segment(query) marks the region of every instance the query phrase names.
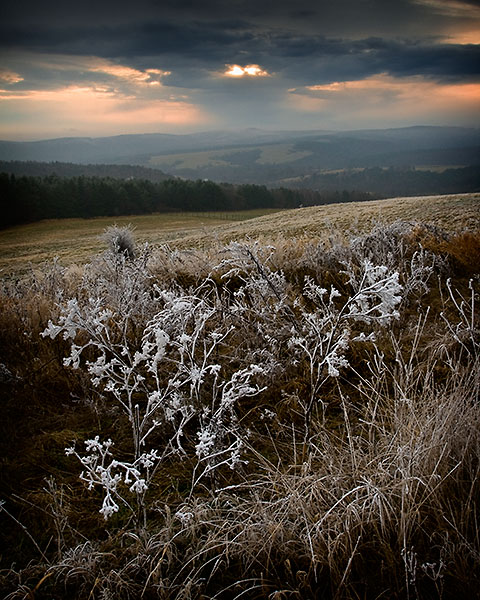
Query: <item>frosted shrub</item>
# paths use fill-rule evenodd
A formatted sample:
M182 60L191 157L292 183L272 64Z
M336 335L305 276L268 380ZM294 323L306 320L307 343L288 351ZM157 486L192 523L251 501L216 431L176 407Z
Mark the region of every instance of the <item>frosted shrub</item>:
M296 305L300 316L296 330L292 330L292 335L289 344L297 360L306 359L309 371L310 387L310 397L303 403L307 435L313 408L317 402L321 402L319 391L328 378L339 376L341 369L350 366L345 354L351 343L375 341L375 326L387 326L392 320L398 318L399 314L396 308L401 300L402 286L398 283L399 276L397 272L392 273L384 266L376 266L366 259L359 274L350 265L347 271L349 278L348 282L352 290L351 296L343 300L339 291L333 285L329 291L315 283L311 277L305 278L304 296L308 303L297 300ZM371 327L371 331L366 335L362 330L355 335L353 326L357 322Z
M388 225L378 223L369 233L350 232L346 240L343 235L339 240L339 233L335 232L331 237L329 247L321 243L316 246L309 245L305 249L301 262L304 266L321 274L322 270L337 272L342 269L342 265L349 265L360 269L366 260L375 265L384 265L391 271L399 272L399 280L404 289L404 298L414 296L420 297L429 291L429 282L435 270L445 271L446 263L444 259L421 246L412 242L418 224L402 221Z
M290 337L292 328L295 324L296 318L292 307L296 293L281 270L273 270L269 264L274 250L271 246L263 247L257 242L252 244L230 243L225 251L230 255L213 270L221 273L221 277L228 290L230 283L234 290L231 298L223 301L228 304L228 311L237 327L243 334L238 344L242 352L248 352L257 360L269 365L270 371L275 371L282 349Z
M82 281L77 294L78 299L94 297L99 298L114 311L125 322L132 318L141 319L152 314L151 276L149 268L149 263L151 256L150 248L146 245L133 257L129 258L126 254L109 250L95 257L90 263L85 266Z
M65 365L77 368L84 364L92 383L121 409L131 426L132 460L114 458L111 441L87 440L85 456L73 447L66 450L81 460L84 470L81 477L90 487L99 486L104 489L104 502L101 511L106 519L118 510L119 502L132 509L128 493L136 495L138 516L145 515L145 496L159 463L172 456L193 458L192 489L204 477L224 465L234 470L242 461L245 434L238 418L238 401L258 394L265 389L258 382L275 373L286 360L308 367L309 396L301 399L307 440L313 408L321 401L320 390L328 378L336 378L349 364L346 354L351 344L375 340L374 328L387 325L398 316L397 308L402 290L398 273L365 259L360 268L351 263L344 264L350 295L343 297L335 287L324 288L307 276L301 293L295 291L281 271L275 271L268 265L273 248L233 243L225 250L230 254L219 266L227 291L221 293L211 279L188 293L180 287L168 290L149 285L148 271L122 255L111 255L104 258L106 266L113 266L115 279L108 268L85 291L102 292L101 296L73 298L64 305L57 324L50 322L42 335L54 338L59 335L70 341L70 354L64 360ZM250 338L240 342L239 332L245 333L248 324ZM228 282L236 280L233 296L228 291Z
M274 250L272 246L262 247L257 241L253 244L242 244L233 242L225 249L231 256L224 260L215 270L229 269L222 275L222 279L226 281L232 278L237 278L244 284L236 291L237 308L246 303L255 308L256 317L271 319L284 310L289 310L289 287L284 274L281 270L273 271L269 265L270 260Z
M262 366L250 365L229 373L215 360L233 329L218 324L216 296L205 286L192 294L156 289L153 302L157 307L156 314L146 323L139 345L127 335L124 326L125 317L104 306L101 299L91 299L82 307L77 299L69 300L56 326L51 321L42 335L54 338L59 335L71 341L70 354L64 361L65 365L80 368L82 356L86 355L85 365L93 384L113 399L127 417L131 427L134 460L127 462L114 459L111 450L113 442L96 439L86 441L87 456L83 456L72 447L66 453L77 455L84 467L82 477L90 486L101 485L105 494L101 512L107 518L119 509L116 499L130 506L124 493L125 485L137 498L137 516L145 518L145 495L159 462L171 455L189 456L183 445L185 427L195 419L197 430L194 452L196 459L193 484L223 464L235 468L241 461L242 431L235 413L236 405L240 399L258 394L262 388L253 381L264 372ZM146 449L150 443L157 443L160 430L163 438L162 446Z
M122 227L115 225L107 228L102 236L103 240L107 243L111 252L116 254L120 254L126 258L131 259L135 257L135 243L133 235L133 229L130 225Z
M341 370L349 366L346 353L351 344L375 340L375 329L387 325L399 316L397 308L402 299L403 288L399 281L399 273L383 265L375 265L367 258L358 266L352 261L343 263L343 273L347 278L346 284L349 294L344 296L332 285L329 290L318 284L310 275L305 277L303 290L297 292L288 283L282 271L273 271L269 265L272 248L262 248L256 243L251 245L235 243L229 246L230 257L222 262L219 268L229 268L222 278L238 277L243 283L235 292L231 310L241 321L242 327L249 322L264 346L264 358L268 348L271 368L283 361L293 362L299 367L307 362L310 392L308 398L300 399L304 414L306 436L308 436L312 412L316 404L321 402L319 391L329 378L337 378ZM364 332L369 327L370 331Z

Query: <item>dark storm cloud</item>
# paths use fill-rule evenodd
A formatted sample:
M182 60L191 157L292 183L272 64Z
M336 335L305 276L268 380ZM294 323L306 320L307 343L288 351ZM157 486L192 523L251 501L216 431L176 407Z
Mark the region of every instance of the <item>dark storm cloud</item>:
M440 96L431 91L444 89L445 95L426 116L441 121L459 113L453 103L473 98L466 108L472 120L480 63L480 46L476 37L480 27L480 0L245 0L134 0L85 0L74 4L56 0L5 0L0 6L0 100L3 104L4 122L22 121L17 112L34 122L66 110L65 125L76 120L86 104L90 107L78 128L86 126L89 115L98 115L94 131L99 123L116 123L119 131L129 123L145 121L144 131L158 131L166 124L223 123L252 126L309 124L313 114L324 114L326 121L316 122L315 126L329 125L331 119L343 123L347 113L374 120L378 113L368 113L368 107L384 106L385 123L396 116L416 113L422 93L427 89L431 102ZM351 83L374 78L360 95ZM451 84L459 88L468 83L474 87L457 91L446 88ZM409 92L402 97L399 91L401 85ZM41 107L43 118L32 116ZM341 89L336 82L349 84ZM182 114L191 116L182 122Z
M397 36L400 31L406 37L443 33L445 29L451 27L453 17L458 23L474 18L479 3L456 0L337 0L295 0L231 0L221 3L216 0L138 0L134 2L123 0L84 1L76 4L57 0L47 0L40 2L31 0L3 1L0 11L0 21L7 30L22 24L25 32L33 33L35 28L47 35L50 28L67 31L91 28L93 23L112 31L121 31L124 26L136 31L147 23L166 23L188 29L190 23L207 23L207 31L211 29L208 24L215 22L218 30L223 24L243 22L261 30L286 30L300 34L311 35L315 33L332 37L357 38L379 35L383 37Z
M450 2L446 0L335 0L295 0L231 0L221 3L216 0L138 0L134 3L126 0L105 0L101 1L84 0L75 4L56 0L45 0L41 2L30 0L5 0L0 13L3 22L9 24L15 23L64 25L85 24L95 21L104 24L124 24L162 19L179 21L184 23L190 20L231 19L244 19L261 24L295 27L299 25L304 28L310 25L316 28L324 26L323 33L353 30L376 27L386 31L393 26L399 27L428 15L439 23L443 5L451 12L454 5L460 19L462 15L457 6L478 6L477 2ZM428 30L429 24L423 21L422 27Z
M0 44L5 48L47 53L86 55L121 59L132 65L152 66L145 57L150 57L152 63L160 59L163 68L172 70L195 65L204 70L215 71L230 63L258 63L269 71L285 76L299 84L321 83L346 78L359 78L382 72L398 76L422 75L451 80L477 76L480 71L480 46L438 43L433 37L423 41L403 41L374 37L357 40L331 38L321 35L299 35L286 30L255 26L245 21L231 20L184 22L153 21L124 25L46 26L36 27L24 25L14 27L0 26ZM176 73L177 83L181 84L181 74ZM191 80L185 80L184 84L191 85Z
M480 46L431 43L417 43L409 41L393 41L374 38L352 42L342 40L308 39L283 40L277 47L285 61L284 73L298 79L303 78L306 83L316 78L318 83L326 83L343 79L358 79L378 73L386 73L396 76L404 76L421 75L438 79L453 80L474 78L480 74Z
M160 54L172 54L189 55L201 52L207 58L219 55L226 49L252 42L253 34L236 23L222 23L211 26L194 23L173 23L164 22L148 22L131 25L113 25L37 27L23 25L14 27L0 25L0 45L4 48L9 48L52 53L79 54L83 55L92 54L106 58Z

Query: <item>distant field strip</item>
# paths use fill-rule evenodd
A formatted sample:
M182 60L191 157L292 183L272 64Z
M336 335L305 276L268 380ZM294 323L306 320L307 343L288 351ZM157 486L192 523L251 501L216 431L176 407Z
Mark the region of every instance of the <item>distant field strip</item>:
M261 164L269 164L288 163L303 158L312 154L312 151L299 151L294 149L294 144L290 143L278 144L256 146L249 146L240 148L193 152L154 156L151 157L148 163L149 166L168 168L188 168L192 169L210 166L230 166L237 163L231 158L233 156L259 151L259 156L254 162Z

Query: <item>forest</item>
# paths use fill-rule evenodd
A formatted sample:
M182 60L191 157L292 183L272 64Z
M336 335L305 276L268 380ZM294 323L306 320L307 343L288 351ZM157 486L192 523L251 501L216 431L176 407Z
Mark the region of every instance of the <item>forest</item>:
M428 195L477 192L480 188L480 170L478 166L469 166L460 168L448 168L438 171L431 167L423 169L408 167L394 167L386 168L374 167L363 169L342 170L324 173L320 172L304 177L297 187L305 187L322 190L323 192L341 189L353 189L373 192L378 197Z
M90 218L104 216L136 215L175 211L192 211L196 212L217 211L240 211L258 208L293 208L303 205L311 205L358 200L372 199L372 195L361 192L316 192L309 190L294 190L283 188L269 189L265 186L249 184L218 184L208 180L185 180L172 178L157 182L135 178L119 179L90 176L60 177L54 174L46 176L16 176L12 174L0 173L0 194L4 227L46 219L61 218Z

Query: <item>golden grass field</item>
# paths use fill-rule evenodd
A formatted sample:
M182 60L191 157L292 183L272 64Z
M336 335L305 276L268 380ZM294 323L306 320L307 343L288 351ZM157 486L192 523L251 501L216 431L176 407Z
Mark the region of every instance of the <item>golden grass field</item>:
M156 245L168 244L173 247L207 247L219 244L225 244L232 240L250 238L273 242L277 239L292 238L320 238L327 235L332 226L341 230L356 228L365 229L375 221L387 223L402 220L431 223L450 231L459 231L478 228L480 224L480 193L419 197L410 197L320 206L279 211L271 210L261 210L232 213L175 213L109 218L49 220L0 231L0 276L19 274L46 261L50 261L57 257L62 264L82 263L87 261L105 246L100 234L109 226L115 224L122 226L132 224L138 242Z
M171 213L118 217L105 217L90 219L74 219L46 220L31 224L18 226L0 231L0 276L21 273L46 261L50 261L57 257L62 264L81 263L88 261L93 255L101 251L105 245L100 236L110 225L126 226L131 224L135 231L135 237L139 243L162 244L174 244L179 240L193 236L202 237L203 233L210 232L220 225L239 220L247 220L275 211L267 210L253 210L236 213Z

